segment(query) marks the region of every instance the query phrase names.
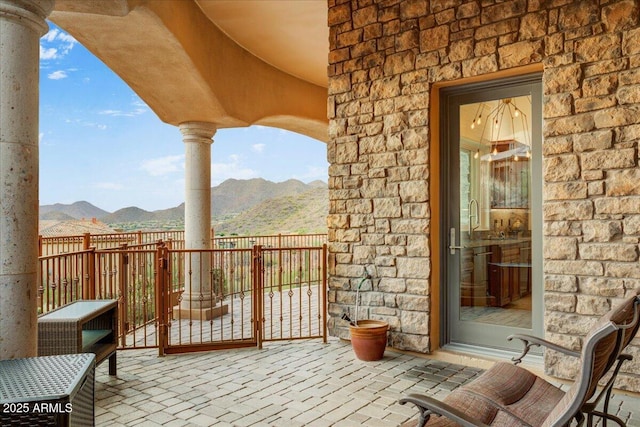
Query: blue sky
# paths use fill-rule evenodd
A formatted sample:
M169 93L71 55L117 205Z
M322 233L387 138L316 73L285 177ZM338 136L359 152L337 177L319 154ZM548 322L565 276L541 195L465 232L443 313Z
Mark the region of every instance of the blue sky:
M149 107L114 73L72 37L50 22L50 30L40 41L40 205L86 201L110 212L126 207L136 206L146 210L164 209L176 206L184 201L184 145L178 128L161 122ZM221 129L216 132L212 149L212 187L230 178L247 179L260 177L275 182L281 182L292 178L307 182L315 180L327 181L326 144L311 138L283 130L260 126L245 128Z

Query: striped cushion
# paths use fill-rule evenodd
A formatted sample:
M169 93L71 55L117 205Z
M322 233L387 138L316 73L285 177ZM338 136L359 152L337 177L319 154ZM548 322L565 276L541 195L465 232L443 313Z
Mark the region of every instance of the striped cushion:
M484 395L488 399L494 401L501 407L509 405L523 398L529 391L535 382L536 376L527 370L505 362L498 362L474 381L467 386L467 389L480 395Z
M508 406L508 410L515 416L522 420L526 420L528 424L535 426L540 426L544 421L547 416L564 396L564 392L555 386L538 377L528 393L520 400Z
M539 426L562 398L564 394L561 390L523 368L504 362L499 362L472 382L455 390L445 398L444 402L482 423L497 427L520 427ZM428 427L458 427L458 424L444 417L432 416L427 424ZM418 422L414 420L404 426L415 426Z
M443 401L449 405L459 409L467 415L485 424L491 424L498 411L497 407L485 398L467 390L465 387L461 387L445 397Z
M500 410L520 420L525 425L540 426L547 416L554 408L564 395L560 389L533 374L527 370L515 365L500 361L465 388L474 393L482 396L489 401L493 402ZM496 425L499 419L496 419L492 425Z

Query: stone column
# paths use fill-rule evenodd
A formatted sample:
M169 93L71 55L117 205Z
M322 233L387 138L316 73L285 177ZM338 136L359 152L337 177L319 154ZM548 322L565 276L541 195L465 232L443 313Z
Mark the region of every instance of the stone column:
M216 126L210 123L198 122L186 122L179 125L185 145L185 249L211 249L211 150L212 138L216 131ZM211 307L215 304L215 296L212 297L210 266L209 258L205 256L200 257L198 253L192 253L191 257L187 257L185 261L185 289L180 302L180 310L183 316L200 317L210 318Z
M45 19L53 8L54 0L0 0L0 220L0 359L23 358L37 355L37 309L38 233L38 181L39 171L38 142L39 124L38 120L39 96L39 38L49 30Z

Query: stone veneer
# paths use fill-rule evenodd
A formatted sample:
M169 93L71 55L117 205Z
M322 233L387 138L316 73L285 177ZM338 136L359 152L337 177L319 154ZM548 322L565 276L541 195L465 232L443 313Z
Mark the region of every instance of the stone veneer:
M329 218L330 330L333 335L348 338L346 323L338 318L345 310L353 314L355 292L367 264L376 263L377 278L364 281L360 316L390 321L390 345L400 349L429 352L430 324L440 319L430 317L431 277L430 235L439 232L430 228L430 91L434 83L458 80L536 64L543 68L544 318L546 339L577 349L585 333L596 320L631 289L640 287L640 171L637 152L640 135L640 45L639 6L637 1L527 1L329 0L330 51L328 112L330 120L328 145L330 210ZM629 351L635 359L624 366L618 387L640 391L640 341L637 337ZM544 355L547 372L560 377L571 377L575 363L549 351Z

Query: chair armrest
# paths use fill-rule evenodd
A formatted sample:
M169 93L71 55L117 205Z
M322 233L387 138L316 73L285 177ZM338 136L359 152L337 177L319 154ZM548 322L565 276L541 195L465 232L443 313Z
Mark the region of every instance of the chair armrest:
M523 352L519 356L511 358L515 365L519 364L533 346L543 346L549 349L574 357L579 358L581 354L580 353L566 348L538 337L524 334L516 334L506 337L509 342L514 339L518 339L522 341L524 346Z
M403 405L407 403L411 403L417 406L420 412L420 416L417 427L424 427L432 414L440 415L452 420L465 427L489 427L489 426L476 420L459 410L443 402L424 395L416 394L409 394L409 395L399 400L399 403Z

